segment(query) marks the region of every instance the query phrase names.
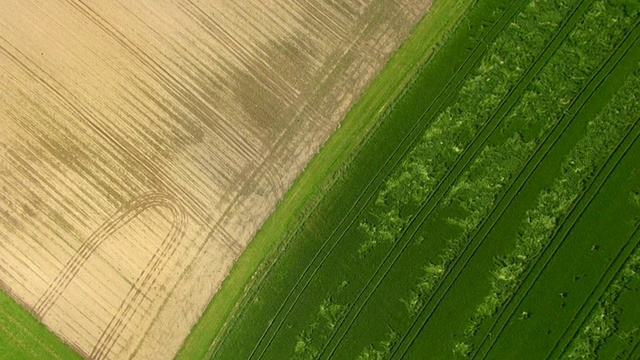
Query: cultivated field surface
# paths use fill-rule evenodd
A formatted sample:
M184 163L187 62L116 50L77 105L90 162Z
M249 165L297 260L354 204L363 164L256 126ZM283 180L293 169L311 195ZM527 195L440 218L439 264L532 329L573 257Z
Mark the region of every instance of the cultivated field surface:
M79 353L87 358L172 358L235 261L293 180L334 130L351 105L428 8L429 0L298 1L254 0L170 1L6 0L0 9L0 287ZM12 320L8 309L1 332L13 332L19 316Z
M308 216L301 217L279 251L266 260L233 317L209 354L218 359L636 359L640 356L640 9L639 1L599 0L481 0L472 2L459 23L396 101L335 183L323 195Z

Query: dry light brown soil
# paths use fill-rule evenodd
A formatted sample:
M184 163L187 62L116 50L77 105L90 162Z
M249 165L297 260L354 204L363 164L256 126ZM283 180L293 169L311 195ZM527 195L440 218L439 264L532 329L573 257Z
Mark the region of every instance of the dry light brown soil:
M341 118L427 9L427 0L137 0L3 0L0 9L0 285L55 333L88 358L172 358L234 262L292 182L340 122Z

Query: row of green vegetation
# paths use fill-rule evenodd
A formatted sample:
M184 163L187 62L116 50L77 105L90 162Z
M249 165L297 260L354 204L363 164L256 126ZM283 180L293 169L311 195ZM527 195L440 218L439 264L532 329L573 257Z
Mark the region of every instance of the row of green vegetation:
M477 228L491 211L495 201L536 147L536 141L544 138L544 131L535 139L525 140L522 132L516 132L505 140L510 118L505 119L505 114L514 107L514 102L539 70L537 54L553 54L556 48L553 44L563 38L563 33L585 8L580 8L566 21L568 13L574 9L572 4L550 2L542 5L525 7L502 32L488 50L491 55L482 60L474 73L462 86L456 103L442 112L425 134L422 141L406 159L397 175L390 177L387 183L393 185L386 188L378 199L378 205L387 203L381 199L404 193L388 189L416 188L414 181L408 183L406 179L416 178L429 169L431 164L446 165L448 159L451 166L443 169L441 176L464 161L463 149L474 146L459 142L466 134L472 143L484 135L477 123L485 123L486 143L479 143L485 147L477 151L470 164L457 178L449 176L452 184L448 191L440 196L428 199L428 195L420 197L427 200L418 216L422 218L421 223L440 214L446 214L447 229L446 247L435 262L424 264L424 275L420 277L419 283L403 301L412 317L418 316L442 279L450 274L451 265L458 260L462 251L467 248ZM409 334L400 338L398 346L390 348L390 354L402 354L415 335ZM547 26L544 31L538 31L540 13L547 15L558 26ZM399 229L396 239L408 243L413 240L412 232L401 233L406 229ZM399 288L398 283L393 283L393 289L386 291L377 290L373 297L383 298ZM392 210L403 206L402 201L392 201ZM376 320L369 318L361 321L363 327ZM431 242L435 238L427 235L426 241ZM414 321L409 332L419 324ZM535 32L540 36L527 36ZM368 240L376 234L368 234Z
M631 4L600 0L479 0L397 101L347 166L303 221L296 222L290 239L265 266L211 354L215 358L357 358L361 359L482 357L505 358L538 358L593 354L618 324L595 319L604 312L616 312L616 319L624 317L606 300L620 298L618 275L634 263L630 256L637 243L634 220L640 212L606 200L626 198L640 174L637 142L640 86L637 70L640 57L638 13ZM636 352L634 340L640 331L631 326L625 333L630 353Z
M545 190L540 194L537 206L526 213L526 219L519 229L517 242L513 252L504 257L497 258L492 278L492 293L483 300L466 331L469 336L476 333L481 322L496 313L497 309L509 300L525 271L555 235L557 227L562 224L573 203L584 191L590 177L594 176L599 164L593 156L604 155L608 149L593 137L604 129L594 127L594 122L590 124L584 139L575 147L563 165L560 176L552 188ZM595 1L585 16L585 21L578 25L541 74L540 78L532 84L534 89L513 114L525 124L532 124L542 115L543 119L550 119L546 126L541 126L541 132L546 133L553 122L563 118L562 114L567 111L573 100L580 95L590 75L603 63L609 60L612 51L629 29L632 20L619 11L607 11L605 1ZM609 131L613 142L605 145L615 146L619 139L619 134L615 131ZM587 41L595 37L606 39L594 43ZM461 343L459 349L468 348ZM607 124L613 119L606 119ZM627 131L624 126L620 131Z
M594 359L598 357L598 352L605 343L610 338L619 331L618 324L619 318L623 313L623 309L618 306L617 301L633 281L637 281L640 277L640 248L637 248L635 252L627 261L623 269L613 283L609 286L597 305L591 310L591 316L581 329L576 338L574 339L567 356L568 359ZM628 341L629 345L636 346L640 341L636 340L640 333L640 327L636 321L636 326L629 330L621 334L621 338ZM622 353L614 354L621 357L625 355L631 357L633 354L633 349L626 354ZM640 232L634 233L636 239L630 239L636 241Z
M532 150L540 146L542 140L549 141L549 131L556 129L564 111L572 104L571 98L578 93L586 77L609 52L612 45L619 39L614 37L600 53L578 66L566 66L574 61L574 54L578 51L590 50L577 47L576 38L584 35L593 29L601 34L602 29L594 26L590 19L595 14L601 14L602 6L594 5L582 23L569 37L569 41L564 44L528 90L523 95L523 100L517 104L503 122L504 129L514 129L513 123L519 122L516 132L499 146L487 146L475 159L469 170L452 186L442 205L447 206L455 198L457 203L450 212L455 215L446 220L459 229L448 231L447 247L440 256L437 263L429 263L424 266L424 274L417 286L404 301L410 313L415 315L426 299L437 287L441 279L448 275L450 265L459 258L460 252L465 249L474 232L492 211L504 185L511 183L513 175L527 163L533 154ZM471 348L463 343L458 343L455 348L460 352L465 353ZM584 47L591 46L583 42L578 42ZM540 95L552 93L552 98ZM510 131L504 130L502 136Z
M558 239L558 231L561 226L567 226L567 218L574 209L577 202L592 184L596 176L603 167L619 144L637 120L638 111L636 98L640 83L630 82L620 96L614 98L604 112L589 123L583 139L573 148L561 167L561 173L551 186L540 193L535 207L526 213L526 218L520 226L515 246L512 251L505 256L496 258L496 267L492 270L491 283L491 292L478 307L466 331L469 338L477 333L481 322L494 315L511 300L528 271L553 239ZM598 11L604 17L608 17L609 13ZM595 3L594 8L598 8L599 3Z

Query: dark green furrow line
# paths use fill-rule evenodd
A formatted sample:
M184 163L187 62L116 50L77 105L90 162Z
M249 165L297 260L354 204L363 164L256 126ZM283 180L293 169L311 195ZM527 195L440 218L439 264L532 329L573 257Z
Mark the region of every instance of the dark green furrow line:
M472 51L469 56L446 85L412 128L407 136L403 139L401 144L385 162L381 170L369 184L349 211L349 215L344 218L328 238L303 273L279 309L274 318L275 319L279 316L296 289L334 236L352 215L351 220L312 273L286 312L283 319L277 326L273 335L262 351L258 358L262 356L283 324L284 320L321 266L332 251L369 203L382 184L384 179L395 169L405 155L418 140L421 134L430 122L421 122L430 112L432 117L438 113L444 105L486 52L485 40L490 41L497 36L504 27L525 3L523 0L517 7L518 1L513 1L503 15L490 29ZM252 351L250 358L254 356L258 348L266 335L266 331ZM357 211L358 202L364 202ZM267 333L275 322L271 321ZM402 146L408 142L410 143L402 150ZM382 171L388 166L390 167L386 172ZM501 28L496 28L497 24L501 24ZM432 111L434 107L437 107L436 112ZM507 19L503 18L508 15Z
M599 279L596 287L590 293L586 300L581 306L552 348L546 358L558 357L565 352L576 337L580 332L584 324L590 317L603 295L609 287L609 286L617 277L626 264L629 257L640 242L640 226L638 226L627 240L616 256L610 263L606 270ZM569 337L563 346L561 344L564 336L573 331L573 336ZM587 307L589 311L583 312ZM556 351L562 346L562 350ZM586 304L591 302L591 305ZM575 321L581 318L578 322ZM572 326L575 329L571 330Z
M582 101L577 110L572 111L570 106L568 113L573 114L574 118L578 114L593 94L603 83L612 71L614 70L638 39L638 34L631 42L627 42L628 37L632 32L630 31L625 38L612 53L608 59L604 61L600 68L596 71L587 85L580 94L581 97L583 93L588 87L593 85L594 87L588 94L586 98ZM608 70L604 71L608 64L612 66ZM486 335L482 342L481 347L487 339ZM487 332L487 334L493 332L493 327ZM473 357L479 349L473 352ZM522 187L526 182L528 178L523 182ZM628 45L625 50L624 46L624 45ZM549 147L552 148L555 142ZM619 49L624 49L621 53ZM616 62L611 62L613 58ZM597 78L601 78L596 83ZM562 134L555 140L557 141ZM638 30L637 26L634 30Z
M367 207L386 179L401 162L405 155L411 150L430 121L425 124L420 124L426 114L437 101L434 101L417 122L400 145L385 162L381 169L367 186L356 202L323 244L292 289L275 315L274 320L279 317L286 304L312 268L314 268L286 312L274 331L273 335L257 359L261 358L284 323L284 321L326 260L333 252L344 236ZM438 111L454 93L459 84L481 58L486 49L482 49L480 53L476 54L469 58L469 66L461 79L455 84L451 82L449 87L451 91L447 94L445 99L441 101ZM406 141L410 142L400 154L402 147ZM255 355L256 347L250 356L250 360ZM257 345L261 344L264 338L263 334ZM331 242L338 233L340 233L335 241ZM445 94L446 86L440 94ZM329 247L327 252L323 254L323 250ZM272 321L269 328L276 322ZM419 125L421 129L415 130ZM319 258L319 263L314 267Z
M598 193L611 173L616 167L640 134L636 134L632 139L631 143L622 152L621 156L616 159L614 164L604 176L601 176L610 162L625 142L631 138L630 136L633 130L640 130L637 120L631 129L625 135L590 182L581 196L574 203L568 214L560 221L561 226L557 228L555 233L553 234L552 239L560 237L560 241L556 243L554 248L551 251L552 244L548 244L536 262L529 269L525 274L524 278L517 290L508 303L498 315L494 323L488 333L493 333L496 325L507 309L511 308L506 319L500 327L499 331L492 337L493 341L489 345L488 349L484 353L481 358L482 360L488 355L508 323L513 318L515 311L520 305L555 254L564 242L573 228L581 217L586 209ZM512 301L517 295L517 291L530 279L531 279L524 293L519 298L517 302ZM480 352L486 340L490 337L486 336L480 345L472 358ZM586 194L594 189L593 185L597 186L591 195ZM541 263L540 271L534 271ZM536 274L531 278L531 274Z
M345 335L353 324L364 306L384 279L389 271L400 257L408 245L411 239L440 202L448 189L463 172L471 162L477 153L500 125L500 121L509 113L526 87L546 64L569 33L574 23L569 24L572 19L578 19L586 10L590 2L586 1L579 4L572 12L559 26L558 30L550 41L519 80L517 84L510 90L496 110L483 126L462 155L445 176L443 180L421 208L416 216L411 219L409 224L401 235L400 240L406 239L399 252L391 262L373 288L366 297L363 304L359 307L354 316L338 339L328 356L329 358L334 354ZM367 288L373 281L384 264L391 256L393 252L403 241L398 241L388 255L384 259L382 264L357 297L356 302L361 298ZM475 147L475 149L460 168L460 163L465 157L467 152ZM332 334L330 339L321 352L321 357L324 352L338 332ZM489 132L478 146L477 138L488 131ZM457 166L458 170L451 181L447 181ZM409 237L405 236L416 222L417 224ZM434 198L436 199L425 213L424 211ZM346 316L338 325L339 330L346 319ZM492 122L494 126L490 130L486 129ZM355 305L351 305L348 310L349 314ZM443 189L442 186L444 182L449 182ZM544 62L540 60L549 55Z

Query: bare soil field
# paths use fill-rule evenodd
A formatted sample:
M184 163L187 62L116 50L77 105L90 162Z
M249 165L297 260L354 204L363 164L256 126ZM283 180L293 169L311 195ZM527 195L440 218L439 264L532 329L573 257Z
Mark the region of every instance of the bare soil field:
M297 175L337 126L344 114L429 6L427 0L300 1L296 0L193 0L89 1L73 0L5 0L0 12L0 285L52 331L88 358L172 358L237 258Z

